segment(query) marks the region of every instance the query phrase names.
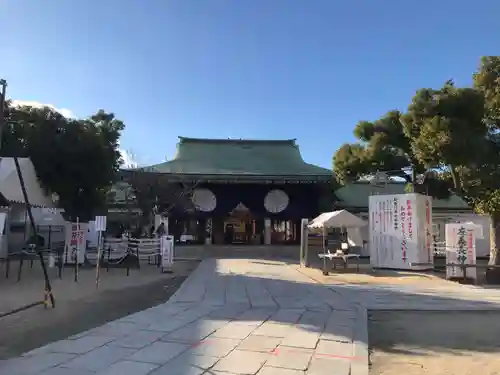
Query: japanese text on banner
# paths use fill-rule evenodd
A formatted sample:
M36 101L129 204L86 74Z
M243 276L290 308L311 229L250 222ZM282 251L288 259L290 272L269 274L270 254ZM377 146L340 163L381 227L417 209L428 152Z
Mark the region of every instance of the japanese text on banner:
M400 210L401 231L401 247L402 259L404 263L406 263L407 257L407 249L406 230L405 226L406 216L406 208L402 203Z
M412 206L411 201L409 198L407 201L407 209L406 213L407 223L408 235L408 239L413 239L413 232L412 213Z
M72 224L72 228L70 245L74 246L83 244L84 238L84 232L80 226L79 224Z
M430 207L429 198L426 198L425 208L426 216L425 236L426 240L426 248L428 257L428 261L430 262L432 258L431 249L431 225L432 227L431 218L431 212Z
M394 230L397 231L398 231L399 227L399 223L398 216L399 215L398 210L398 200L399 199L395 198L393 200L393 218Z

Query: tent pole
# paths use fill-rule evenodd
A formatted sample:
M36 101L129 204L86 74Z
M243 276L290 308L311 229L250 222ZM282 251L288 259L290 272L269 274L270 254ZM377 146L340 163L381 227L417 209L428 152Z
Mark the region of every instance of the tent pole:
M325 235L326 229L323 225L322 237L323 249L323 273L324 275L328 275L327 268L326 258L326 254Z
M15 156L13 157L17 173L20 183L21 188L25 202L27 212L29 217L30 223L31 228L35 239L35 249L39 256L44 277L45 281L45 299L49 296L51 304L54 309L55 305L55 300L53 295L50 281L45 263L42 252L40 251L38 237L38 232L34 220L24 180L20 166L18 158Z

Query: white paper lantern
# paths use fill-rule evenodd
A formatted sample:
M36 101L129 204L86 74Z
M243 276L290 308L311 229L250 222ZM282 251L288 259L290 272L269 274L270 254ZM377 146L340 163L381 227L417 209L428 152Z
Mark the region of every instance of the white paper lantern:
M264 205L267 211L271 213L279 213L285 210L289 203L289 197L284 191L275 189L277 190L271 190L266 196L264 200Z
M212 191L204 188L195 189L191 198L193 203L198 210L204 212L209 212L213 211L216 207L216 197Z

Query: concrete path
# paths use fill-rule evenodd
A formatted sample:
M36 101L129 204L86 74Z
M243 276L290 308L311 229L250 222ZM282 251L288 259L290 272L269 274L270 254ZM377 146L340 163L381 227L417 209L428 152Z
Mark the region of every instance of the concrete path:
M440 309L491 309L500 307L500 295L494 291L482 291L467 287L418 290L402 286L383 288L329 284L327 279L322 280L319 271L304 270L278 262L237 259L205 260L167 303L126 317L97 328L35 350L20 357L0 363L0 374L19 375L230 375L238 374L281 375L368 375L367 308Z
M205 260L167 303L126 317L103 326L29 352L22 357L0 362L0 374L21 375L218 375L244 374L275 375L320 375L324 374L367 375L368 363L366 320L366 310L334 293L283 263L245 260Z

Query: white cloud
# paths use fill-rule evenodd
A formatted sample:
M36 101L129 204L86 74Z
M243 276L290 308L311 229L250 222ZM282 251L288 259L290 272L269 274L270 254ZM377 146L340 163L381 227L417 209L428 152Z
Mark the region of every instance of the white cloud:
M64 108L59 108L51 104L46 104L35 101L16 100L12 100L11 103L14 106L29 106L33 107L38 108L48 107L58 112L67 118L76 118L76 116L70 109Z

